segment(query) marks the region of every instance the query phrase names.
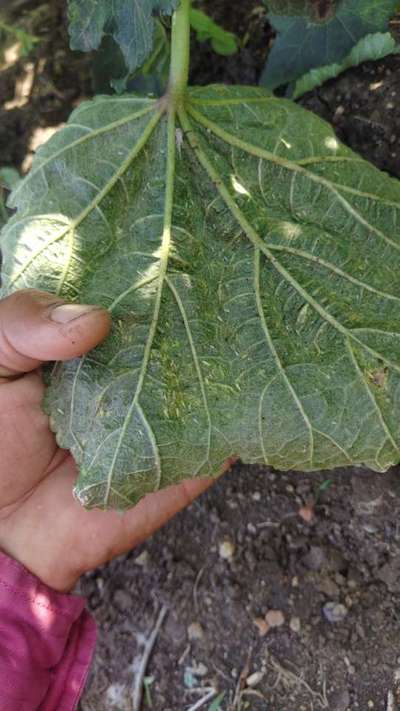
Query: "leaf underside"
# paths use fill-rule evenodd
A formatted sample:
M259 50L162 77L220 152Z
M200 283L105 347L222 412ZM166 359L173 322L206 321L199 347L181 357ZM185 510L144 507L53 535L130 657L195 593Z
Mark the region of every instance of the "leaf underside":
M311 470L358 464L382 471L400 460L400 184L339 144L329 125L289 101L273 98L258 87L210 87L191 90L184 108L176 115L163 111L163 103L136 97L100 97L77 108L68 124L39 151L29 177L13 192L12 205L19 210L3 231L3 296L22 287L36 287L82 302L103 304L113 315L112 335L86 357L55 366L45 403L60 446L71 449L81 471L75 492L83 505L126 509L147 493L188 477L215 475L232 455L250 463L268 463L279 469Z
M270 53L260 81L263 86L272 89L296 80L311 69L338 62L345 58L357 42L367 34L387 31L389 23L398 5L398 0L344 0L338 6L336 14L323 24L315 24L302 17L269 14L269 20L277 32L277 37Z

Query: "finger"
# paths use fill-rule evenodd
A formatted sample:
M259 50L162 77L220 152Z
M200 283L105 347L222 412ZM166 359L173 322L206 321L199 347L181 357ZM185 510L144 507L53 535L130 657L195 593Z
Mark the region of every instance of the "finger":
M123 520L124 533L120 540L117 544L118 548L117 552L111 551L109 558L131 549L144 541L180 511L188 506L214 483L216 479L209 478L196 480L185 480L178 485L174 485L163 490L146 496L132 509L124 514Z
M12 515L7 517L4 531L0 520L0 547L10 556L16 558L50 586L60 591L66 591L72 589L80 575L135 547L208 488L216 479L186 480L179 484L147 496L136 506L121 516L118 512L95 509L87 512L71 495L77 472L71 455L50 473ZM224 472L229 468L237 458L225 461Z
M62 592L71 590L80 576L140 543L211 484L211 480L186 482L149 496L123 516L115 511L86 510L73 498L72 491L76 473L71 457L39 484L25 502L7 518L4 525L0 516L0 544L3 551L19 561L51 587Z
M141 543L145 540L175 515L190 504L213 484L218 477L199 479L189 479L160 491L146 496L132 509L126 512L122 518L123 534L117 542L116 548L110 552L108 559L127 551ZM237 460L237 456L226 460L221 469L219 475L228 471Z
M57 297L48 293L29 289L19 291L0 302L0 377L7 377L31 371L39 366L43 361L66 360L81 355L95 346L108 334L110 327L110 317L107 311L92 305L68 304Z

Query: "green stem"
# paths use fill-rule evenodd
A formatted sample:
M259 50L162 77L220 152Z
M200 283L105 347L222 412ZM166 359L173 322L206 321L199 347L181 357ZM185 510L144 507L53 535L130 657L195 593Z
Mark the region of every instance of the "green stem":
M169 80L169 94L172 99L173 105L177 106L181 104L185 94L188 82L190 53L190 16L191 0L180 0L180 4L173 17L172 24L171 51L170 77Z

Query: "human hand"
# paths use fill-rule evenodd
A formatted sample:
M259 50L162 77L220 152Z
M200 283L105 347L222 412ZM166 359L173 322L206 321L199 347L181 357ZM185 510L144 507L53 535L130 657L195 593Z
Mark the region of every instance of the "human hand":
M122 515L98 510L85 511L73 497L72 491L77 472L72 455L58 447L41 406L44 388L38 369L43 361L66 360L83 354L100 342L109 333L110 319L108 312L92 306L67 305L52 294L23 289L0 302L0 426L1 448L0 471L0 549L20 562L47 584L58 591L70 591L81 574L127 551L144 540L209 486L212 480L189 480L147 496L134 508Z

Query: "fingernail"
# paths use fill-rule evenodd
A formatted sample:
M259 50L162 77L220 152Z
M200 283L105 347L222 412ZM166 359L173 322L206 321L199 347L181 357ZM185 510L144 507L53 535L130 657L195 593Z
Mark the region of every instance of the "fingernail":
M64 324L70 322L90 313L97 310L101 310L99 306L93 305L69 304L63 304L52 309L50 313L50 319L57 323Z

